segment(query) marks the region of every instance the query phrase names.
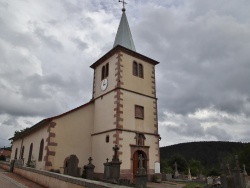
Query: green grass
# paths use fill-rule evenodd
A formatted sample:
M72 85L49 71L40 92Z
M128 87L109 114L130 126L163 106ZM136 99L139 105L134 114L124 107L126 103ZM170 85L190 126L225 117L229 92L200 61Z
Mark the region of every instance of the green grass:
M202 187L204 186L200 183L193 183L189 182L191 183L186 183L185 187L182 188L194 188L198 186L198 184L201 188Z

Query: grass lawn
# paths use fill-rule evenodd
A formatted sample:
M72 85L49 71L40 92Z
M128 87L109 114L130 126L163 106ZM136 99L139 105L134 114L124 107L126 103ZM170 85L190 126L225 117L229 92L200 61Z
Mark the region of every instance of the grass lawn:
M195 183L189 182L191 183L187 183L185 187L182 188L194 188L200 186L202 188L205 186L201 183Z

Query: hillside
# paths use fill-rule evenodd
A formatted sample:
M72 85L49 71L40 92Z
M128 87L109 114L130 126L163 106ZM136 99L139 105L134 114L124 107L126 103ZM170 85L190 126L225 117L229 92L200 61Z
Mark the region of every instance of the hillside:
M160 155L161 159L168 159L173 155L178 154L184 157L187 161L191 159L195 159L198 160L206 167L216 166L220 164L222 159L226 157L234 155L245 146L250 143L232 142L210 141L208 142L199 142L183 143L169 146L161 147L160 150Z

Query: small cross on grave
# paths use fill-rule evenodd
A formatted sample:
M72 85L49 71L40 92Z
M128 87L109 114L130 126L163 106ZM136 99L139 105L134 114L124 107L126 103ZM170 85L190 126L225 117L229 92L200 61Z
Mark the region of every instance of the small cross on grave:
M106 163L108 163L109 159L108 157L106 160Z
M235 170L240 170L240 168L238 159L238 155L235 155L236 165Z
M114 153L114 155L112 161L119 161L118 154L119 147L116 145L113 147Z
M175 171L177 171L177 166L179 165L175 162L173 166L175 167Z
M228 174L231 175L231 171L230 166L229 164L226 164L228 170Z
M89 160L89 164L92 164L92 159L93 161L92 157L89 157L88 162Z

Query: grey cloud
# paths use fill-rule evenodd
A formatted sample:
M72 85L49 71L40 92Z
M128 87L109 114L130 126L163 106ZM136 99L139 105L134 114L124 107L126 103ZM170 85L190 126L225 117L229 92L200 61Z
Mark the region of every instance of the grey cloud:
M22 31L17 31L8 23L5 22L7 21L0 17L0 23L1 27L0 34L0 40L2 40L8 43L9 43L15 47L16 46L24 47L27 48L31 48L35 46L36 44L36 43L32 37L32 36L29 35L29 33L21 32Z
M213 127L210 127L206 129L206 133L207 133L211 136L213 136L217 138L217 140L226 141L231 140L232 138L232 136L227 133L228 132L223 129L219 128L215 126L211 126Z
M6 119L1 123L8 126L11 126L16 127L18 124L19 126L19 124L16 119L17 118L11 117L10 117Z
M166 126L166 130L169 131L176 132L174 133L181 135L179 136L192 137L201 138L205 136L205 132L203 127L197 122L193 120L189 119L185 119L185 123L181 123L177 125L168 125Z
M145 17L136 27L136 36L142 41L146 41L141 48L154 56L162 63L158 65L156 74L160 72L161 78L157 83L160 110L165 110L177 113L184 114L192 113L200 109L205 109L213 106L219 110L234 114L248 114L249 110L245 107L250 104L245 98L250 96L250 89L248 86L250 71L250 64L248 63L248 52L245 50L250 48L250 27L247 25L242 25L242 22L232 18L232 16L225 15L214 12L210 12L199 15L192 14L192 20L188 15L192 13L186 13L188 18L181 18L177 17L171 13L171 9L163 8L159 8L154 10L145 11ZM151 44L157 43L156 46ZM152 26L155 30L151 30Z
M79 49L83 51L84 50L88 48L88 44L80 39L78 38L72 38L72 41L76 44Z
M63 47L62 43L53 36L46 34L44 29L37 27L34 32L47 46L48 47L51 49L58 50L62 50L63 48Z
M0 8L8 8L8 3L6 2L0 2Z

